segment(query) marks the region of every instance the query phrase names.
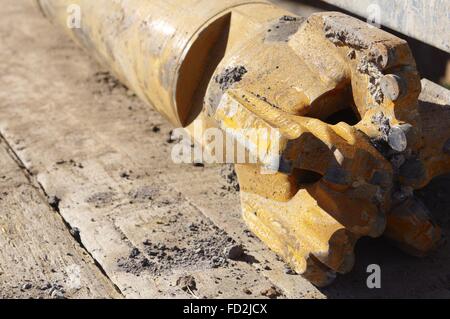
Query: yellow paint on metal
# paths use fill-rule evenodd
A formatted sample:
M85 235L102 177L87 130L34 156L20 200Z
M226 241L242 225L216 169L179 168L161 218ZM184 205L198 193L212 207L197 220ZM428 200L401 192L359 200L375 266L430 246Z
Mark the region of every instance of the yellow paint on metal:
M436 126L430 113L438 117L446 112L419 108L418 99L421 87L414 60L406 42L390 34L343 14L334 12L315 14L307 19L293 15L264 1L228 0L221 1L199 0L38 0L45 14L105 65L124 83L175 125L184 127L200 144L209 147L201 134L209 128L220 128L246 150L246 157L257 158L256 164L236 164L240 185L243 216L250 229L305 277L320 286L329 284L337 273L350 272L354 261L354 245L361 236L381 236L387 227L386 235L408 251L424 254L434 248L439 240L440 231L416 205L393 202L394 185L399 183L414 189L422 187L438 174L450 171L450 156L442 151L444 142L450 139L450 125ZM423 175L414 176L395 166L393 157L402 155L408 165L423 167ZM69 5L78 5L81 9L81 28L67 28ZM261 170L277 161L279 165L275 174L264 174ZM262 131L279 133L265 136Z

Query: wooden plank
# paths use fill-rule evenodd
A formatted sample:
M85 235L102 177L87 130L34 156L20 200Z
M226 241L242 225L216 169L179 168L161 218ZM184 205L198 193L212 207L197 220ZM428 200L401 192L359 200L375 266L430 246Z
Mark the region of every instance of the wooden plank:
M353 273L339 278L335 285L327 289L317 290L299 276L286 275L283 263L256 238L249 236L241 219L238 193L226 190L230 186L222 176L221 167L209 166L205 168L174 164L169 156L173 145L167 142L170 128L158 114L140 102L110 77L59 31L54 29L31 8L31 0L6 3L0 10L0 88L0 131L25 165L49 196L58 196L60 214L69 225L79 229L82 242L126 297L258 297L271 286L277 286L285 297L399 297L448 296L448 267L450 255L444 248L431 258L416 260L403 255L381 241L363 241L357 248L357 264ZM244 245L248 256L242 261L212 262L213 255L223 255L219 248L227 236ZM366 287L367 265L380 264L383 274L383 290L371 290ZM177 285L177 279L192 274L198 286L192 294ZM202 259L199 248L212 248ZM448 235L450 227L447 220L444 231Z
M225 249L234 243L223 242L229 236L219 228L183 194L167 182L166 174L173 166L170 160L170 146L164 139L170 128L165 124L161 125L161 132L152 132L153 124L164 123L159 115L128 94L115 80L100 72L97 66L61 33L54 29L31 8L30 1L3 5L0 32L2 37L0 63L0 83L3 87L0 93L0 130L27 168L49 195L60 199L58 211L70 226L78 229L82 243L126 297L248 297L257 296L275 285L250 264L252 260L236 261L224 259ZM190 274L196 279L196 291L184 291L177 283L177 279ZM17 20L24 22L12 30L7 27ZM190 166L191 174L199 174L201 170ZM202 176L207 176L214 171L205 170ZM155 249L159 255L154 257Z
M121 294L116 291L113 285L94 263L93 259L80 246L70 234L60 217L51 209L41 191L29 181L23 171L7 151L6 145L0 139L0 289L0 297L5 298L58 298L62 297L73 298L120 298Z

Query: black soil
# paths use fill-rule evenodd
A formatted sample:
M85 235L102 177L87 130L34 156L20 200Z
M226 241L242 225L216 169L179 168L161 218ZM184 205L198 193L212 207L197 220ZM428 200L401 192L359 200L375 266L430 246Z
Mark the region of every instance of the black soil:
M243 66L237 66L235 67L225 69L222 73L216 76L215 80L217 84L219 84L221 90L224 92L228 89L234 84L240 82L245 74L249 71Z

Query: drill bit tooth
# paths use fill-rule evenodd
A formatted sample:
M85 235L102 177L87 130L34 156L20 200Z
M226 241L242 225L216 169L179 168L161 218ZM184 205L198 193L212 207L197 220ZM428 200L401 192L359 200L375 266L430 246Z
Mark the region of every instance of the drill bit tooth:
M385 213L379 211L378 207L372 202L366 198L370 198L369 188L365 188L367 197L362 199L355 200L355 196L349 196L346 192L342 193L332 190L324 183L317 183L308 189L310 194L317 201L317 205L326 211L343 225L351 232L360 236L365 236L378 237L383 234L386 226L386 220ZM376 187L372 187L373 196L375 196Z
M441 229L433 220L431 214L424 204L417 197L411 197L393 209L393 210L388 216L388 226L385 235L388 239L392 240L396 245L409 254L418 257L424 257L437 248L442 242L442 233Z
M308 264L307 270L301 275L310 282L317 287L321 288L326 287L332 284L335 280L337 276L336 272L335 272L324 265L318 260L311 255L307 262Z
M350 271L354 262L354 246L360 235L351 233L348 229L320 206L308 190L301 190L296 193L291 187L288 177L282 174L274 175L262 175L257 173L257 169L249 165L236 165L236 169L242 189L241 198L244 218L252 231L275 251L288 261L294 270L300 274L307 271L307 256L313 256L334 272L345 273ZM269 185L276 181L280 187L283 178L286 191L282 197L278 192L275 196L272 190L259 188L255 185Z

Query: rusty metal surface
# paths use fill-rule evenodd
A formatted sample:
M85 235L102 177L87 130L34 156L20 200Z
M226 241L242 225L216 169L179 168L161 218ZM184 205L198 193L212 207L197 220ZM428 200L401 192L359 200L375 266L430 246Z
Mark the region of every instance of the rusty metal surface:
M411 254L422 256L434 249L440 241L440 230L413 196L415 190L424 187L433 177L450 170L450 153L445 151L450 136L450 121L445 120L448 113L445 108L420 108L418 102L421 86L414 59L406 41L344 14L333 12L313 14L307 20L266 3L234 0L216 2L204 1L116 1L114 6L106 6L107 1L76 0L84 14L82 29L68 30L81 44L113 70L120 79L173 123L195 134L195 127L220 129L259 161L252 164L235 161L241 189L242 212L249 228L298 272L319 286L327 285L340 273L347 273L353 268L355 243L363 236L379 237L384 234ZM39 0L45 13L61 26L66 27L68 0ZM248 129L279 132L274 136L253 136ZM354 118L331 119L342 111L352 113ZM199 141L205 148L210 147L204 133ZM277 172L262 174L260 169L269 167ZM434 119L442 120L443 125L434 125ZM187 9L198 14L184 14ZM269 149L277 144L276 153Z
M367 18L374 13L374 6L379 6L380 10L381 25L383 25L448 52L450 52L450 37L448 32L450 25L450 1L446 0L417 0L413 1L407 0L323 0L323 1L337 6L348 11Z

